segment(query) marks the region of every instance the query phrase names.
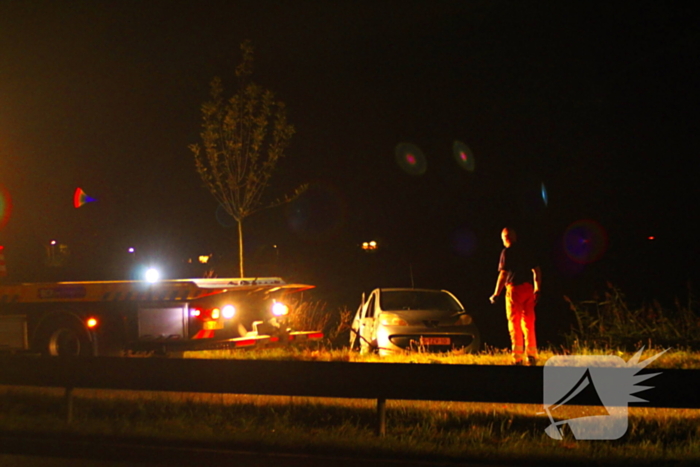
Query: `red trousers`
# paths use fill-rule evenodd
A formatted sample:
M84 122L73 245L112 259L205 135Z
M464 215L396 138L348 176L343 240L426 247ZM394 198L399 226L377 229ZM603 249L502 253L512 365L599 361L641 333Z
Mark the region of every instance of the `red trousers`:
M506 284L506 311L514 361L518 362L523 360L525 354L529 357L536 357L537 353L537 348L535 330L535 298L533 285L529 283L516 285Z

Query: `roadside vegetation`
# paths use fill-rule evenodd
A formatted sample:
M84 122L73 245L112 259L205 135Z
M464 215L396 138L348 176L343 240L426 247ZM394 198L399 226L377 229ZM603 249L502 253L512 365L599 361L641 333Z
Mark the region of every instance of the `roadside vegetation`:
M575 352L579 349L595 348L632 350L639 347L640 342L647 345L668 348L700 350L700 317L697 300L689 290L686 301L675 300L674 307L669 308L655 301L637 306L630 305L623 292L612 284L607 284L607 288L601 297L590 300L574 302L568 297L564 297L576 319L576 326L565 335L567 347Z
M700 410L630 407L629 431L618 441L577 441L568 432L563 441L551 440L544 431L550 422L541 405L402 401L387 400L387 432L385 438L376 435L377 412L375 400L243 395L115 391L74 389L73 423L66 422L62 389L0 387L0 432L33 434L39 437L68 437L95 440L183 445L264 452L309 453L356 458L420 459L442 461L506 462L510 464L558 463L633 463L640 465L693 464L700 462ZM694 302L676 313L664 311L664 319L656 318L658 335L641 334L632 323L647 323L638 309L626 306L624 296L611 289L602 300L570 304L580 323L567 336L571 345L542 350L538 366L554 355L583 354L617 355L627 360L644 344L643 360L667 348L670 342L660 338L686 332L693 337ZM476 355L456 351L445 354L415 352L383 357L364 355L334 346L328 340L315 348L274 348L252 351L219 351L186 353L185 358L292 360L390 363L508 365L510 359L508 350L488 347ZM303 311L304 326L324 330L328 336L345 332L352 314L346 310L329 314L322 302L311 302L296 308ZM674 346L651 364L651 368L700 368L700 355L691 339ZM564 418L584 415L585 408L571 406Z
M398 353L390 356L380 357L375 354L363 355L345 348L341 349L309 348L272 348L251 351L219 350L199 352L185 352L185 358L264 360L291 360L314 361L393 363L434 364L501 365L511 365L511 356L508 349L488 348L477 354L471 354L458 351L439 354L424 352ZM670 349L649 365L650 368L700 369L700 352ZM608 348L578 348L573 352L563 347L556 349L544 349L539 352L537 366L544 365L548 359L556 355L617 355L627 362L636 352ZM644 348L642 361L666 349L658 347Z
M0 432L28 433L43 437L68 436L87 440L168 444L267 452L306 453L362 458L373 457L399 459L403 458L450 461L494 461L515 463L539 461L634 462L638 464L688 462L700 462L700 410L631 408L629 432L621 439L614 441L578 441L569 436L562 441L551 440L543 431L550 421L537 405L392 401L387 401L387 434L382 439L376 435L376 401L339 399L199 394L137 393L122 391L75 390L74 416L71 424L66 423L62 405L62 393L58 390L12 389L0 394Z

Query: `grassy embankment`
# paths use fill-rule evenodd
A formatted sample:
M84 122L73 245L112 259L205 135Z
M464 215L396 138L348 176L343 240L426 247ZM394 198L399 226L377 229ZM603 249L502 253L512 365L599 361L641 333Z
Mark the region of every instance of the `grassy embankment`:
M550 421L537 405L396 401L387 402L387 435L383 438L376 437L376 401L360 400L195 394L136 393L121 391L77 390L73 424L66 424L59 390L9 390L0 396L0 429L54 435L105 436L162 442L184 443L250 450L323 453L328 455L445 460L495 460L515 463L522 460L563 461L657 463L700 462L700 410L630 408L629 431L618 441L578 441L569 436L563 441L552 440L543 431ZM256 352L213 352L186 356L201 358L241 358L460 364L507 364L510 358L505 350L489 349L480 355L455 353L440 355L423 353L400 355L381 359L375 356L361 356L346 350L271 350ZM584 325L570 334L572 348L542 351L540 365L550 356L564 353L618 355L627 361L640 345L662 341L657 333L638 340L631 352L595 330L610 324L604 308L611 306L597 302L593 313L576 303ZM700 353L674 347L649 366L653 368L700 368ZM677 323L656 319L675 336L680 328L694 322L688 314L681 314L683 320ZM562 418L582 415L582 408L572 407ZM643 358L649 358L664 347L658 345L644 352ZM620 325L625 327L628 319L618 313ZM666 320L673 321L673 314L666 314ZM589 345L597 340L600 345Z
M376 400L362 400L198 394L137 393L125 391L76 390L73 424L65 423L60 390L9 389L0 396L0 430L40 433L44 435L105 436L144 441L191 443L201 446L218 446L235 449L293 452L310 452L332 455L453 460L487 460L516 461L524 458L563 461L586 458L590 461L651 462L700 461L700 410L631 408L629 432L618 441L578 441L570 437L562 441L552 440L543 432L549 421L539 405L397 401L387 402L387 437L376 437ZM270 350L261 352L212 352L209 357L224 358L304 359L344 361L381 361L373 356L361 357L347 351ZM508 352L493 350L478 356L454 354L441 356L426 354L396 356L382 361L421 363L443 363L498 364L507 362ZM670 351L653 363L652 367L696 368L700 367L700 354ZM582 408L571 407L565 417L580 416ZM632 354L621 353L626 361ZM654 354L645 351L644 359Z

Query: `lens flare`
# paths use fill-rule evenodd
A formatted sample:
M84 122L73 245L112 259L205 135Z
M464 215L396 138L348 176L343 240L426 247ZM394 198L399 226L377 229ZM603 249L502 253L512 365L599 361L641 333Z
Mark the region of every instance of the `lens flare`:
M332 184L324 181L313 182L306 193L285 206L285 214L289 228L302 239L308 241L328 240L341 233L347 221L347 202L343 193Z
M95 199L87 195L82 189L78 187L74 193L73 200L73 204L76 209L81 207L87 203L96 201Z
M12 200L8 191L2 186L0 186L0 229L4 227L7 223L10 217L12 210Z
M452 250L461 256L470 256L475 253L477 246L477 237L471 228L465 226L460 228L453 233L452 238Z
M472 173L475 169L475 159L473 153L469 147L464 143L460 141L454 141L453 146L453 156L458 165L463 169Z
M605 229L595 221L591 220L579 220L568 226L564 235L563 242L564 249L568 257L575 262L581 264L587 264L592 263L600 259L607 249L608 239Z
M426 159L422 151L418 147L411 143L401 143L396 146L395 153L396 161L400 168L410 175L418 176L424 174L427 168L427 164Z
M541 190L540 188L541 196L542 200L545 206L548 206L548 194L545 186L544 183L541 183Z
M228 213L223 205L219 204L216 209L215 214L216 219L219 224L225 228L231 228L237 225L236 220L230 215Z

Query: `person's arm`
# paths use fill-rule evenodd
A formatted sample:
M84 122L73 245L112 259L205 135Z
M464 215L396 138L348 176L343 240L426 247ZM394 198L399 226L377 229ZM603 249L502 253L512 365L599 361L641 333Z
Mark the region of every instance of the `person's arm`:
M534 287L533 294L538 294L540 290L541 286L541 270L539 266L538 266L533 269L532 268Z
M501 293L505 285L507 275L507 271L500 269L493 295L490 298L490 302L493 304Z

